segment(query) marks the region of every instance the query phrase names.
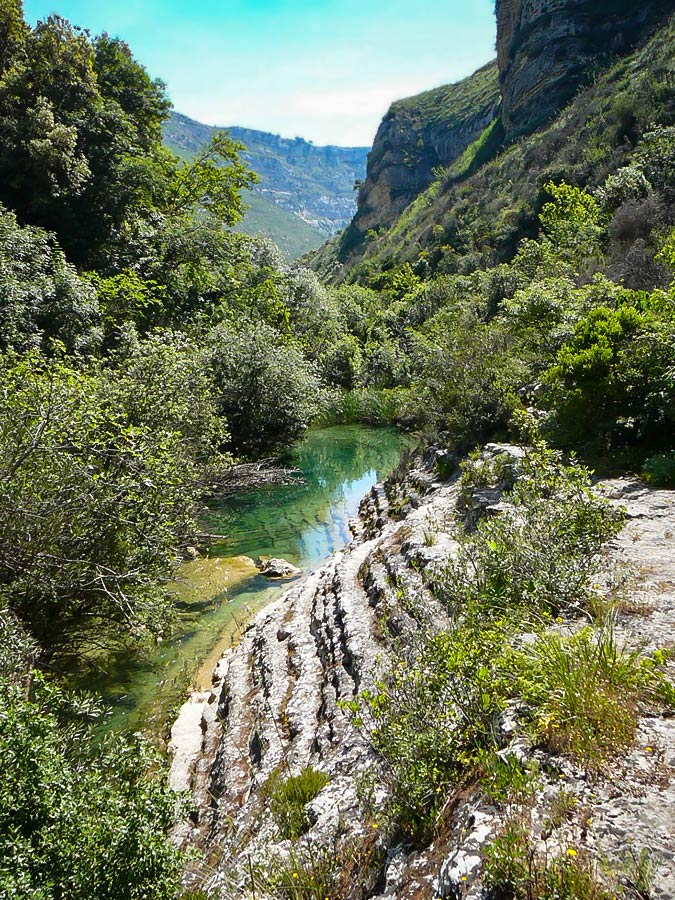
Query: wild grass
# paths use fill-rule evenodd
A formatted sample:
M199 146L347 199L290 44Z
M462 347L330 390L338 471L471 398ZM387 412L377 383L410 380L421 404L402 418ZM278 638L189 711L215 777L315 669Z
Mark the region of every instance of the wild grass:
M587 851L570 847L561 850L560 854L538 853L531 843L529 829L523 820L515 817L508 821L502 832L488 847L485 854L483 877L487 900L583 900L616 900L616 893L605 887L600 878L597 864Z
M541 636L532 648L517 655L519 691L531 707L536 735L553 753L569 755L589 770L597 769L619 752L628 748L634 741L640 704L653 693L652 678L646 671L640 652L619 645L610 625L598 630L587 628L569 637L549 633Z
M307 766L297 775L284 779L278 774L274 774L268 779L264 793L269 800L270 811L284 838L289 839L297 839L308 831L311 825L306 808L307 804L317 797L330 780L326 774Z
M331 848L319 848L312 845L304 847L293 847L286 858L271 857L265 864L253 868L250 874L252 896L264 896L278 900L339 900L336 891L338 883L339 873L336 856Z

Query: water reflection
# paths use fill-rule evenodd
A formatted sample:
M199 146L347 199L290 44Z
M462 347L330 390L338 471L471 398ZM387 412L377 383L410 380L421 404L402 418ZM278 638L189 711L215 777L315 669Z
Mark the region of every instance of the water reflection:
M316 568L350 540L348 521L355 516L361 499L375 482L386 476L397 464L409 439L394 430L349 426L313 431L284 462L302 471L304 484L268 487L210 504L204 515L206 530L224 537L211 551L211 555L219 558L272 556L283 557L306 572ZM112 659L106 677L92 685L115 706L111 728L133 727L159 733L197 674L197 682L207 680L221 652L236 639L252 615L288 587L288 582L270 582L238 562L239 583L226 592L216 586L211 573L194 574L208 565L189 564L180 596L181 620L175 635L143 659Z

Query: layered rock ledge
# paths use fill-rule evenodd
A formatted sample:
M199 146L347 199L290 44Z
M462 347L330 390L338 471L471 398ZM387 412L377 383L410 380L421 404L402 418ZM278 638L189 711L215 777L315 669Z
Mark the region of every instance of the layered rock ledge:
M357 730L342 704L372 686L393 647L427 624L443 627L446 615L425 586L425 569L454 551L453 518L460 490L457 479L441 484L422 464L403 479L375 487L363 503L359 520L353 523L354 540L323 567L295 585L251 622L239 646L222 657L211 689L186 703L173 730L174 757L171 777L174 788L192 791L197 812L177 830L176 839L202 851L202 861L190 875L223 899L248 896L250 866L290 852L270 815L264 788L271 774L296 775L308 765L326 774L330 782L307 807L312 827L303 841L332 847L338 835L375 840L372 823L363 820L360 779L376 760L363 730ZM589 814L568 828L570 841L611 859L636 847L649 847L654 866L653 900L670 900L675 894L675 721L656 714L641 717L635 747L613 766L602 781L591 780L570 762L560 763L560 783ZM603 483L597 488L627 509L627 525L611 549L608 567L619 564L625 573L624 596L616 622L617 640L649 650L672 644L675 631L675 492L653 490L634 480L624 479ZM488 805L477 790L467 790L455 807L449 828L425 851L385 846L386 863L377 883L366 895L373 898L482 898L481 876L482 850L503 824L504 812ZM544 816L552 788L544 784L533 801L533 822ZM483 513L498 514L500 498L488 491L474 499ZM491 445L486 454L506 454L517 467L519 449Z

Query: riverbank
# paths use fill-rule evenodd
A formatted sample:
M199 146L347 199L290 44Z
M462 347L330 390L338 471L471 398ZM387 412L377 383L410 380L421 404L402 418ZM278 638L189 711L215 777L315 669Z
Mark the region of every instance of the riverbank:
M198 813L181 827L176 838L203 851L208 867L196 866L188 878L225 898L282 896L283 878L297 879L332 898L476 898L483 896L486 852L496 844L517 815L538 865L569 865L570 877L592 877L605 857L618 869L613 877L627 883L648 867L653 899L668 900L675 892L672 852L675 787L675 721L656 699L639 709L634 740L593 771L569 754L554 751L532 739L516 703L499 722L501 757L523 773L526 801L512 793L505 771L504 797L498 801L474 773L446 795L430 838L417 844L390 823L392 781L371 736L349 709L363 691L374 691L390 663L413 652L428 634L441 633L451 625L447 609L429 587L436 567L457 554L457 516L501 516L509 506L504 483L486 483L468 496L458 477L442 483L422 464L401 481L374 487L362 505L354 540L326 564L255 617L238 647L220 660L212 688L186 705L174 730L173 786L192 790ZM602 560L615 644L648 655L672 645L675 609L672 543L675 530L675 493L650 489L633 479L604 482L597 490L615 505L627 508L627 523ZM278 815L270 813L270 784L299 777L309 769L323 773L324 785L306 805L306 834L289 841ZM492 446L483 457L501 471L518 471L524 451ZM589 619L568 618L560 634L573 636ZM616 565L622 572L620 595L616 595Z
M209 502L204 512L204 528L213 537L208 556L185 562L169 590L176 596L178 620L172 636L141 657L120 656L109 659L102 674L87 677L86 687L101 694L114 711L106 730L140 729L162 745L171 722L189 691L209 686L215 664L225 650L237 643L251 619L284 591L288 583L263 577L255 563L262 557L283 557L307 575L352 539L348 524L365 493L397 465L411 438L395 429L360 426L339 426L312 431L282 462L287 470L295 470L300 476L291 483L271 484Z

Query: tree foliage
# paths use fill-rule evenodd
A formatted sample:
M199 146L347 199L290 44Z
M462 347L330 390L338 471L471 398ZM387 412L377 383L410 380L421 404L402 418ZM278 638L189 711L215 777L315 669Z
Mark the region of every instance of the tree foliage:
M192 532L195 464L173 431L154 431L144 423L133 424L105 390L105 384L95 372L78 372L59 359L48 361L34 353L17 360L11 357L0 360L0 529L4 535L0 551L0 591L23 624L47 655L79 654L85 649L159 633L165 628L169 605L159 585L168 577L182 541Z
M93 741L92 727L82 715L82 707L35 675L29 694L17 685L0 683L0 896L28 900L165 900L176 893L182 864L181 856L165 837L174 817L176 799L162 786L156 756L141 742L107 741L103 746ZM151 765L156 773L148 775Z

